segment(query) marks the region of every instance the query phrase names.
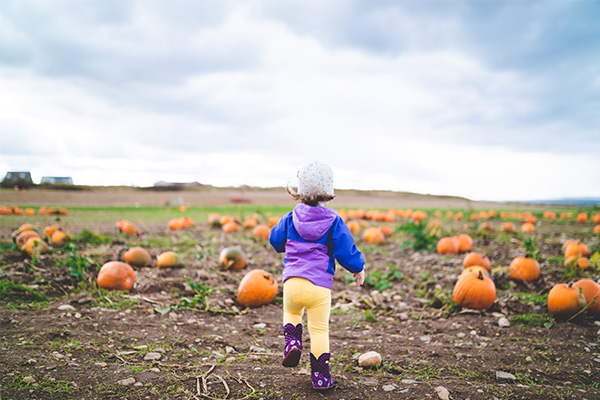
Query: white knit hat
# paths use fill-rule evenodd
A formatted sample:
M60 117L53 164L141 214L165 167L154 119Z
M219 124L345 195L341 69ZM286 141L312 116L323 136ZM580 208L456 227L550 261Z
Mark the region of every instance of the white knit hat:
M330 195L334 195L333 178L333 172L329 165L318 161L315 161L303 167L298 173L298 194L306 196L323 194Z

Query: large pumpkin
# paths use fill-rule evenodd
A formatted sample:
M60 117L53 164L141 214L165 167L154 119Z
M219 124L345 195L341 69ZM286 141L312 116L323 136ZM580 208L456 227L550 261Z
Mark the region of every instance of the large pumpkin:
M131 266L123 262L117 261L110 261L102 266L98 274L97 283L99 287L111 290L120 290L127 291L131 289L136 281L135 272Z
M276 281L271 274L261 269L256 269L249 272L244 276L239 285L237 299L240 305L255 308L269 303L276 297L278 290L278 286Z
M472 266L481 266L490 271L491 269L491 263L488 257L482 254L475 252L469 252L463 260L463 267L466 268Z
M468 273L461 276L455 285L453 292L453 298L456 304L462 307L466 308L484 310L489 309L494 303L496 296L496 290L495 285L492 280L481 271L477 273Z
M586 303L585 298L579 289L573 288L571 284L561 283L555 285L550 291L548 295L548 311L558 319L566 319L573 316L582 310Z
M566 266L570 266L574 267L576 266L583 270L587 270L589 267L589 260L585 257L581 257L576 255L572 255L565 259L564 264Z
M63 246L68 243L70 239L69 235L64 232L60 230L56 230L52 235L50 240L53 245L59 246Z
M221 270L239 270L243 269L246 265L247 261L246 256L243 250L238 247L227 247L222 250L219 256L220 266Z
M573 288L577 290L581 290L582 294L584 297L588 306L587 312L593 315L600 315L600 285L594 281L590 279L581 279L573 284Z
M152 258L148 252L148 251L141 247L132 247L127 250L123 255L123 260L128 264L134 267L146 267L152 265Z
M48 245L38 236L36 237L31 237L22 245L21 250L25 253L32 257L36 257L41 254L45 254L49 252Z
M536 259L520 256L515 258L511 261L510 268L510 276L514 279L520 281L530 282L534 281L538 279L540 275L540 269L539 264Z

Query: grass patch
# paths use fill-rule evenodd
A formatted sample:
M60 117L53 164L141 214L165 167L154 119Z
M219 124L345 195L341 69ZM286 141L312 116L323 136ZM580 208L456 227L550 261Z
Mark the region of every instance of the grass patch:
M543 305L547 303L548 295L548 294L539 295L535 293L534 293L515 292L517 293L512 294L512 296L517 298L523 302L526 303L532 303L536 305Z
M105 289L93 287L88 293L95 299L91 303L91 307L98 307L112 309L133 309L139 304L139 300L133 300L126 297L119 291L110 291Z
M17 309L29 308L33 306L46 306L49 302L46 296L37 289L33 289L21 284L18 284L9 280L0 280L0 302L4 308L19 308Z
M548 314L539 314L532 313L528 314L522 314L516 315L511 318L511 321L514 322L533 327L539 328L543 327L549 329L554 323L553 317Z
M92 246L95 246L103 244L108 244L112 242L112 240L106 236L101 234L97 234L85 229L79 234L73 237L73 241L80 244L88 244Z

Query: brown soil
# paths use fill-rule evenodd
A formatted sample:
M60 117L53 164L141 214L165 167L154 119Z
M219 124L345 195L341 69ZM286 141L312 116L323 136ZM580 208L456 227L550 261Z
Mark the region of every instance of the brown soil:
M508 328L497 326L501 314L511 319L524 314L547 316L547 307L522 300L515 293L543 294L562 279L563 267L552 259L561 255L561 244L567 238L582 239L594 250L599 250L598 238L589 236L590 227L558 222L540 222L535 240L541 247L543 278L527 286L510 281L505 267L513 257L524 252L518 240L497 234L489 235L478 232L475 225L444 221L447 232L468 231L474 237L474 249L487 254L498 269L493 278L500 293L492 309L485 312L457 311L446 300L462 268L462 256L443 256L427 251L402 250L403 241L412 239L398 230L381 246L368 245L357 235L357 242L367 261L367 271L374 285L383 274L400 273L389 280L391 286L377 292L372 284L361 287L347 285L345 271L338 266L333 291L334 296L330 330L333 374L336 388L322 394L312 391L308 360L309 338L305 332L305 349L299 368L282 368L280 361L283 346L281 292L274 303L255 309L244 309L236 303L236 287L246 271L257 268L268 270L281 282L282 257L269 246L245 231L227 235L203 222L186 231L170 232L163 225L148 225L139 238L129 238L97 227L80 226L73 220L69 221L74 232L87 229L110 236L112 243L101 245L76 244L76 253L87 256L94 264L85 276L88 286L79 291L67 268L59 268L56 262L69 256L68 250L41 256L35 266L17 251L4 247L0 255L0 279L29 285L49 295L51 304L20 309L8 308L6 298L0 309L0 375L3 399L96 399L119 398L142 399L357 399L438 398L439 386L448 389L451 399L600 399L600 325L589 317L572 322L551 321L551 327L535 327L513 320ZM109 294L93 289L95 271L105 262L116 259L124 247L141 244L148 248L153 257L170 248L184 255L186 268L158 270L154 267L137 269L137 286L128 294ZM249 263L243 271L227 272L219 271L217 252L229 245L241 246L247 253ZM205 284L216 290L208 295L209 312L199 308L177 308L183 297L194 298L188 279ZM367 351L376 351L383 356L383 365L375 370L358 367L357 356ZM71 205L68 195L59 202L39 191L41 204ZM1 242L10 242L10 228L2 224ZM497 372L511 373L516 380L499 381ZM147 352L160 352L160 360L143 360ZM173 194L162 193L153 201L159 204ZM132 202L114 194L114 203ZM594 268L581 276L598 276ZM58 310L67 303L75 310ZM146 196L136 202L151 204ZM8 200L2 192L2 203L12 203Z

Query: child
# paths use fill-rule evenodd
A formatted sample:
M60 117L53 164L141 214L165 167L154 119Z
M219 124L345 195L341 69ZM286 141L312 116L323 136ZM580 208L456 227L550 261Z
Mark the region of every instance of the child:
M318 390L330 389L333 385L329 367L330 355L328 330L331 301L331 291L335 269L335 260L357 277L357 284L362 285L364 281L364 258L356 246L352 235L344 221L338 216L336 211L325 207L326 203L335 197L333 186L333 172L328 165L318 162L313 162L302 168L298 173L298 193L286 188L293 198L300 201L293 211L283 217L273 228L270 235L270 243L277 252L285 252L283 276L284 295L283 328L285 343L282 365L288 367L297 367L301 355L302 343L302 318L306 307L308 320L308 329L311 341L311 372L313 387Z

